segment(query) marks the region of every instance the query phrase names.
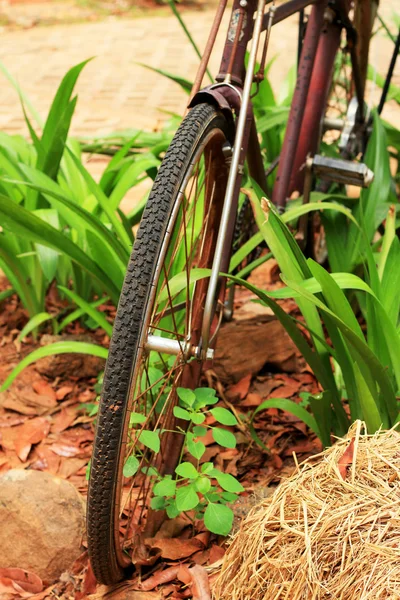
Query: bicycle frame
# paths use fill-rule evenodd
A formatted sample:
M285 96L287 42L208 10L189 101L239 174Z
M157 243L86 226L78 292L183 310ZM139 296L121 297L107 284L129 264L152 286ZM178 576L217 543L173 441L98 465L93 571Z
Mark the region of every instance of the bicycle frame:
M246 158L251 177L266 191L266 179L250 95L257 55L262 33L266 31L261 69L264 65L271 27L307 7L312 7L307 26L298 67L297 80L279 162L272 198L272 202L282 213L285 209L287 200L293 191L302 189L304 182L304 166L308 155L316 152L321 133L321 125L327 102L335 56L339 48L342 29L346 29L352 64L354 85L359 107L358 119L363 120L363 90L356 49L356 35L348 16L350 0L336 0L328 4L328 0L290 0L279 7L271 6L266 13L265 8L272 0L234 0L229 27L219 73L216 78L216 83L200 90L201 85L228 0L221 0L216 15L192 91L189 108L199 103L207 102L217 106L225 113L228 119L233 119L232 113L236 114L236 133L229 175L215 255L205 306L201 340L198 351L198 357L205 358L210 344L210 333L221 280L220 273L228 270L231 247L244 165ZM245 65L245 54L250 39L252 43L246 72Z

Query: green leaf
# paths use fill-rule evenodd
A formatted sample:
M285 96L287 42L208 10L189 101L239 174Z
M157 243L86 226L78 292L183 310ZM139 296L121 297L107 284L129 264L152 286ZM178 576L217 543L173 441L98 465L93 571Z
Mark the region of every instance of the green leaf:
M193 434L198 437L203 437L206 435L207 431L206 427L200 426L194 426L193 429Z
M157 496L163 496L165 497L174 496L176 488L176 481L169 477L166 477L160 481L154 486L153 493Z
M209 474L214 468L214 467L213 463L209 462L205 462L201 467L201 472L205 474Z
M143 63L137 62L137 64L143 67L159 74L173 81L179 85L183 90L189 94L193 86L191 82L184 78L170 73L162 69L155 68L150 66Z
M210 476L215 478L218 482L221 488L228 492L235 493L239 493L244 491L244 488L236 478L230 474L222 472L215 468L210 474Z
M188 281L188 277L186 271L182 271L171 278L168 282L168 286L165 286L158 296L158 302L161 303L168 299L168 293L173 298L181 291L187 288ZM210 277L211 273L211 269L193 268L195 269L191 269L189 277L189 285L206 277Z
M160 450L160 442L159 433L156 431L152 431L142 430L139 435L139 441L145 446L152 450L153 452L158 453Z
M185 404L191 408L196 399L196 397L193 391L185 388L182 388L178 387L177 390L177 394L181 401Z
M192 479L197 479L198 475L198 473L195 467L189 462L183 462L176 467L175 472L178 475L185 478Z
M175 518L180 514L180 510L178 510L176 506L176 502L174 500L173 502L169 501L169 503L166 507L166 511L167 515L170 519L174 519Z
M181 16L176 7L174 0L167 0L168 3L172 11L179 22L190 44L200 60L202 59L202 54L199 49L190 32L184 22ZM214 83L214 79L208 67L206 71L211 83Z
M6 180L13 184L23 185L36 190L45 196L48 200L64 217L70 225L79 228L88 228L98 235L104 241L104 245L109 246L121 260L121 264L126 264L129 258L129 252L125 245L118 240L113 232L104 225L101 220L74 201L73 196L60 187L60 185L41 172L24 164L19 163L20 168L27 180L25 181L7 178Z
M51 320L53 320L53 316L46 312L41 312L32 317L28 322L23 328L17 338L17 340L21 341L30 333L35 329L45 322Z
M77 294L71 290L62 286L58 286L59 289L89 315L97 324L100 327L111 337L113 329L112 325L108 322L103 313L95 309L91 304L87 302L83 299Z
M200 460L204 453L206 449L205 444L200 441L195 442L193 433L188 432L186 436L186 446L188 451L192 456L198 460Z
M93 261L86 254L80 247L75 244L67 237L47 223L43 221L29 211L18 205L0 193L0 219L3 227L10 230L14 234L37 243L53 248L61 253L64 253L85 270L97 281L101 288L107 291L110 295L117 305L119 294L119 290L110 279L106 273Z
M232 503L236 502L238 499L238 495L233 493L227 492L223 492L222 494L222 498L227 502Z
M137 424L141 424L145 422L146 422L147 418L146 415L139 413L135 412L131 412L130 415L130 425Z
M228 535L232 528L234 515L232 510L227 506L210 502L207 507L204 514L204 523L207 529L213 533L224 536Z
M191 417L191 414L186 410L178 406L174 406L173 411L174 416L179 419L190 421Z
M363 412L363 417L367 426L368 433L372 434L376 432L384 425L382 417L380 415L379 410L371 393L368 386L365 381L358 365L354 363L355 380L359 394L360 401Z
M195 485L197 491L203 495L208 493L211 487L211 482L209 478L207 477L201 477L196 480Z
M187 485L177 488L175 502L176 500L176 508L181 512L189 511L193 509L197 506L199 502L199 498L197 494L192 485Z
M193 412L192 412L190 416L191 421L196 425L201 425L205 420L205 415L201 413Z
M288 412L294 415L300 419L320 438L320 430L314 417L303 407L291 400L280 398L272 398L261 403L253 413L251 417L250 426L250 432L252 437L260 447L269 452L269 448L266 447L258 436L253 425L254 420L257 414L270 408L274 408Z
M101 346L85 342L71 341L62 341L60 342L56 342L37 349L28 355L22 360L17 365L6 379L0 389L0 391L5 391L24 368L40 359L45 357L59 354L72 353L87 354L106 359L109 351Z
M216 420L220 423L224 425L231 426L239 424L238 423L236 418L232 412L222 407L217 407L210 410L210 412Z
M12 288L10 288L0 292L0 302L2 302L17 292Z
M166 502L164 497L162 496L154 496L151 500L150 504L152 509L155 510L163 510L166 506Z
M83 309L80 308L73 311L68 315L58 324L57 329L57 334L61 331L70 323L81 318L87 312ZM94 308L106 303L109 299L109 297L102 297L97 300L89 304Z
M196 400L193 406L194 409L197 410L216 403L218 402L218 398L216 397L216 393L214 389L205 387L203 388L196 388L194 392Z
M236 440L235 436L231 432L221 428L213 427L212 430L212 434L215 442L221 446L229 448L236 448Z
M123 467L123 476L129 478L136 474L138 470L140 465L139 460L135 457L137 456L130 455L132 456L129 456L125 463Z

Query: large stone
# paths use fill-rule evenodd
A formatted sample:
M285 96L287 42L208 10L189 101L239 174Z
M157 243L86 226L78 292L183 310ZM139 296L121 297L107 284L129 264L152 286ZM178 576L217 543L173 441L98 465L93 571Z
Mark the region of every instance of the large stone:
M35 365L36 370L41 374L51 378L62 377L72 375L81 378L86 378L95 377L104 369L105 363L105 359L87 354L69 353L65 354L58 354L47 356L37 361ZM99 343L96 339L89 335L72 335L67 334L63 335L43 335L41 339L41 345L46 345L62 341L75 341L93 343Z
M286 331L270 309L254 302L248 302L235 311L233 320L223 324L219 332L213 368L223 383L235 383L248 374L255 375L266 365L284 372L296 372L299 366L296 348Z
M60 478L39 471L14 469L9 471L0 478L0 568L14 567L23 568L36 574L49 584L57 580L63 571L68 569L82 551L81 547L85 524L84 501L72 484Z

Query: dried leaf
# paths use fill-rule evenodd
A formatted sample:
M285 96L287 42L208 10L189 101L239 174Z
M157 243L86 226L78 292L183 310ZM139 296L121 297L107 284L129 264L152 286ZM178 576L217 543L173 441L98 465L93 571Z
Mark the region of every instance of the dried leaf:
M98 586L95 594L89 595L88 600L162 600L163 597L160 592L144 591L137 591L132 584L132 582L126 581L111 587L109 586Z
M231 398L237 397L241 400L245 398L248 394L251 382L252 376L253 375L249 374L244 377L238 382L234 385L230 387L227 393Z
M56 399L59 401L64 400L64 399L67 395L73 391L73 387L71 386L65 385L67 386L63 386L56 391Z
M276 388L269 394L269 398L289 398L298 393L301 387L301 383L293 379L292 381L285 384Z
M345 480L347 475L347 467L352 464L354 452L354 445L355 439L353 438L340 459L339 458L338 466L339 472L342 479Z
M41 441L48 435L50 428L50 423L45 417L39 417L25 422L19 430L19 436L15 443L15 449L18 456L22 462L26 461L33 444L39 443Z
M55 443L50 446L50 450L59 456L66 457L72 457L76 456L81 453L81 449L79 447L72 444L64 443Z
M8 587L11 583L11 587L16 591L13 593L18 593L25 597L39 593L43 590L43 582L38 576L34 574L19 568L0 568L0 578L1 584Z
M157 561L161 554L160 549L147 544L147 540L143 540L142 534L135 534L134 539L132 556L131 559L133 564L137 566L151 566Z
M65 458L61 463L61 465L58 471L58 475L63 478L68 478L73 475L79 472L82 467L87 465L87 459L83 458Z
M181 568L180 566L174 566L161 571L156 572L155 574L141 584L140 589L143 591L148 591L152 590L158 586L173 581L177 576Z
M30 416L38 414L36 410L33 406L28 406L26 403L15 397L13 393L4 392L0 395L7 398L1 401L1 405L5 408L19 413L25 415Z
M40 379L33 382L32 386L35 392L40 395L49 397L52 400L56 403L56 393L54 389L43 379Z
M154 538L150 539L146 539L146 543L153 548L156 548L160 550L162 558L172 560L180 560L188 557L192 555L196 552L204 549L204 544L198 539L194 538L186 540L177 538L167 539L157 539Z
M240 404L241 407L256 407L260 405L263 399L262 398L260 394L254 393L249 393L247 396Z
M192 596L193 600L211 600L211 593L207 571L201 565L196 565L189 569L192 579Z
M73 408L62 408L62 410L54 417L52 427L52 433L60 433L70 427L77 417L77 411Z
M81 591L75 594L75 600L82 600L88 596L88 594L93 594L96 590L97 582L94 575L90 562L89 562L84 578Z
M213 544L210 549L209 564L211 565L221 560L225 554L225 549L220 546Z

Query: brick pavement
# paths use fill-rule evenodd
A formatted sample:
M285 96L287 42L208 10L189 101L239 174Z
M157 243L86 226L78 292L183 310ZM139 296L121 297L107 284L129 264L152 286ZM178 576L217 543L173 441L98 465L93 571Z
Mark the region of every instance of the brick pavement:
M0 58L29 96L39 112L45 116L58 84L68 68L92 56L97 56L84 70L77 85L79 100L71 131L77 135L95 135L129 127L151 129L166 116L157 109L161 108L180 113L184 110L186 96L176 84L136 64L140 62L192 79L199 61L173 16L153 16L149 18L123 19L111 17L99 22L84 22L79 24L36 27L26 30L3 30L0 43ZM296 22L292 19L274 28L271 44L271 55L279 55L271 71L273 86L279 88L294 58ZM11 133L25 133L26 129L15 91L4 81L0 87L0 128ZM204 46L213 16L213 10L200 11L185 11L184 18L200 48ZM375 46L371 57L384 69L390 47L385 42ZM211 65L213 73L217 70L223 42L223 34L218 41ZM384 7L385 15L390 17L394 1L387 0ZM400 64L395 78L400 82Z

